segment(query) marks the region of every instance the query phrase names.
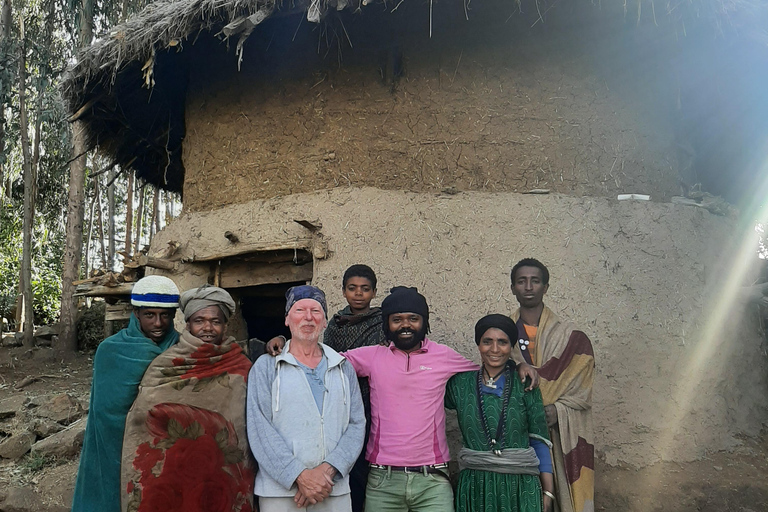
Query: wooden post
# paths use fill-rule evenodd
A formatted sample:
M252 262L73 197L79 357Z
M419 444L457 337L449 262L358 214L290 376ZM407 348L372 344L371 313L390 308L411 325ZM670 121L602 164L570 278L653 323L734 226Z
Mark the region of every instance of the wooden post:
M145 188L139 185L137 180L137 191L139 195L139 203L136 216L136 232L134 250L134 256L140 253L141 246L141 242L143 227L144 208L144 204Z
M132 236L133 214L133 199L134 177L134 173L132 170L128 170L127 199L126 222L125 247L125 251L127 254L131 254L132 244L133 240Z
M108 205L108 259L107 270L114 271L114 263L116 250L115 241L115 188L114 182L116 175L116 171L113 169L109 174L109 183L107 195Z
M99 245L101 254L102 267L105 271L110 270L107 264L107 260L105 242L105 235L104 224L100 192L100 177L96 175L94 185L94 193L96 198L97 218L97 225L99 233L100 243Z
M88 228L85 247L84 254L84 277L87 278L89 277L90 256L90 249L92 238L93 227L94 221L94 211L96 200L96 195L94 192L94 196L92 199L89 211Z

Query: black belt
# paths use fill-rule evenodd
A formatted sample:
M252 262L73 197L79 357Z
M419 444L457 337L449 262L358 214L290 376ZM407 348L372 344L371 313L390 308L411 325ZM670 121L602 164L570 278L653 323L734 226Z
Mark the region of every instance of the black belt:
M388 470L407 473L418 473L422 474L426 473L439 475L448 478L448 475L443 470L448 470L448 464L446 463L418 466L394 466L382 465L371 463L369 467L382 470Z

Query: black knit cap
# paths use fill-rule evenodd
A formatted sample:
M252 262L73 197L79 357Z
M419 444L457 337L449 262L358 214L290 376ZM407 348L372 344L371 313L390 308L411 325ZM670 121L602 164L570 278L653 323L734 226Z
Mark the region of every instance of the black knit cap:
M475 326L475 340L477 345L479 345L483 335L489 328L496 328L501 330L508 336L510 341L513 345L517 342L518 336L518 330L514 321L509 316L498 314L491 314L480 319Z
M429 332L429 310L427 302L424 296L419 293L416 287L395 286L390 290L390 294L383 301L381 305L381 310L385 326L388 322L388 317L393 314L410 312L419 314L423 319L426 332Z

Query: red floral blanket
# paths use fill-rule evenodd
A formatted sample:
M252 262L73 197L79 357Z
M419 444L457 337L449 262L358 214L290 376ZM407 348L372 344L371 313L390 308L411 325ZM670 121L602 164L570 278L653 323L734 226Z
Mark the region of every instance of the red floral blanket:
M251 363L231 337L220 345L205 343L184 330L178 344L157 357L150 365L142 380L137 397L127 417L122 456L122 512L251 512L253 508L254 467L247 441L245 422L246 379Z

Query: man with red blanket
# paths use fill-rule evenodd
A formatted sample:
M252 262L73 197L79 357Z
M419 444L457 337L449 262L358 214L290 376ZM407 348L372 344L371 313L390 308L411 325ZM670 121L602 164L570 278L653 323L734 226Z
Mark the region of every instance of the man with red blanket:
M127 417L122 458L122 511L155 512L174 510L213 510L225 512L252 512L254 473L245 427L245 410L246 380L251 364L233 338L225 336L228 319L235 312L235 302L225 290L207 285L182 293L179 302L187 325L176 345L153 360L142 379L139 393Z
M543 302L549 283L549 270L540 262L530 257L517 262L511 272L511 288L521 307L512 314L519 332L518 349L513 351L513 357L517 363L527 362L538 369L541 380L540 387L553 446L553 460L555 484L555 512L594 512L594 456L592 414L592 391L594 375L594 355L590 339L570 323L561 321Z

